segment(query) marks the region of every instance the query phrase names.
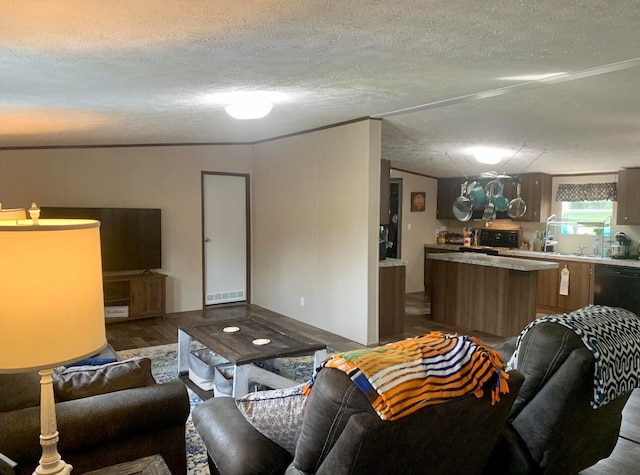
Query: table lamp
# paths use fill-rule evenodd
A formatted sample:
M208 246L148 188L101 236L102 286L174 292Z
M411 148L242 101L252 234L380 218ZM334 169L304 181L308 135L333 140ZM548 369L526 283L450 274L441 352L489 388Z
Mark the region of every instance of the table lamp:
M0 204L0 220L22 220L26 219L26 214L25 210L21 208L7 209L3 209Z
M73 467L63 461L57 449L58 437L52 376L53 368L96 354L106 346L100 245L99 222L92 220L29 220L0 220L0 373L16 373L39 370L41 381L41 434L42 456L34 474L68 474Z

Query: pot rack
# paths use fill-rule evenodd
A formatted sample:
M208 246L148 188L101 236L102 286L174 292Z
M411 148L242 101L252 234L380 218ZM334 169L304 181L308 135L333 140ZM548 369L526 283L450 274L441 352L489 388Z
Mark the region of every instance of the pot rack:
M497 182L500 187L502 187L502 180L517 182L520 187L520 175L524 172L546 152L544 148L541 153L530 162L519 174L514 177L505 173L500 174L496 171L483 172L478 176L474 178L469 178L448 154L446 151L445 154L454 165L458 168L465 178L465 182L461 185L463 190L460 197L456 198L453 205L454 209L459 201L469 194L469 189L468 184L471 183L475 186L482 187L479 183L480 180L489 179L490 181L485 187L492 183ZM495 194L489 194L486 189L488 204L479 206L474 205L473 208L477 209L484 210L482 220L488 220L495 219L495 209L493 203L493 197L502 197L502 192L500 191ZM465 213L460 217L454 212L455 217L461 221L468 221L471 217L471 213ZM524 142L521 147L504 163L503 168L527 145ZM517 217L522 216L526 209L526 204L518 192L517 199L524 207ZM510 204L516 200L511 200Z

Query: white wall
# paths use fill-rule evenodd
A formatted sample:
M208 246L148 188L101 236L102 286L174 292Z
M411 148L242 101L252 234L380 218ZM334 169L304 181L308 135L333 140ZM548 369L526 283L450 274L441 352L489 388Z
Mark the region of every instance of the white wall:
M163 272L167 274L167 312L202 309L201 198L201 171L249 173L251 165L251 146L177 146L173 147L133 147L0 151L0 200L4 207L29 207L33 200L41 206L113 207L153 207L162 209L162 222Z
M253 254L252 295L253 303L364 344L377 341L377 231L379 213L380 121L365 120L347 125L271 141L255 145L252 175L252 250Z
M424 244L433 243L436 229L439 225L436 220L437 184L437 179L391 169L391 178L399 178L403 179L402 217L401 258L407 260L408 264L406 270L406 284L405 289L406 293L424 291ZM410 200L411 192L420 192L425 192L426 204L424 212L411 212L411 205Z

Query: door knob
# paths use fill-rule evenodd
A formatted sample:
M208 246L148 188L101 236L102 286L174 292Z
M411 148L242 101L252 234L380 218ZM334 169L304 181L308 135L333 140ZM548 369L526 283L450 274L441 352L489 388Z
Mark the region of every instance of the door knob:
M204 241L207 243L211 241L210 238L206 237L205 237Z

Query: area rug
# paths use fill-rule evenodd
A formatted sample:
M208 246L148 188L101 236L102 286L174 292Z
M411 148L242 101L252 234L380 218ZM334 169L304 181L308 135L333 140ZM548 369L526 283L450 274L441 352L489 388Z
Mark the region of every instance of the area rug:
M125 359L139 356L149 358L152 363L152 373L157 382L162 383L177 378L177 343L129 350L119 351L118 355L120 359ZM209 471L206 450L201 439L194 426L192 420L191 411L203 401L192 390L187 387L189 395L191 410L186 423L187 471L188 475L209 475ZM277 368L282 375L295 381L304 382L307 376L311 374L313 363L313 356L305 356L296 358L282 358L277 361Z

